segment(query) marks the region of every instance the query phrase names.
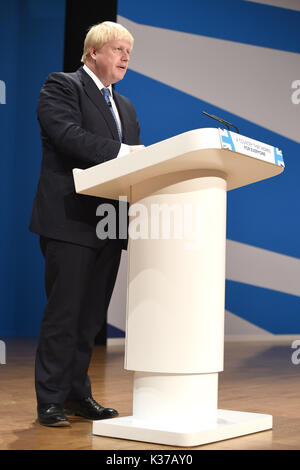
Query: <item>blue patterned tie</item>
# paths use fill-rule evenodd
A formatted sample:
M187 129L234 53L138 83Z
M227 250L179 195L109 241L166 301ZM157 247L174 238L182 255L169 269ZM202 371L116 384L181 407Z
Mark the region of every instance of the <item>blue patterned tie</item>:
M118 121L117 120L115 113L113 109L112 104L110 100L110 90L107 88L102 88L101 91L110 109L115 121L117 128L120 142L122 142L122 136Z

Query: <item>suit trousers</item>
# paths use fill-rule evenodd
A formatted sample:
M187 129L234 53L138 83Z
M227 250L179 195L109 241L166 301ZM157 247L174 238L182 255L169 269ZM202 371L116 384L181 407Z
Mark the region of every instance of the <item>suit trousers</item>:
M93 350L95 338L103 325L115 283L119 267L122 248L120 240L107 240L102 248L96 249L67 242L41 237L40 242L41 249L45 259L45 283L47 302L42 321L35 363L35 383L37 400L39 404L53 403L62 404L67 400L75 400L92 396L91 385L88 375L88 370Z

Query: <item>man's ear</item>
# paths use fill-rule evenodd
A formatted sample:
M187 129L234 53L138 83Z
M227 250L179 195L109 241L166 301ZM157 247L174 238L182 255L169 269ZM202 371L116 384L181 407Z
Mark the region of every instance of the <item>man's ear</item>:
M89 52L91 58L95 60L96 58L96 51L95 47L90 47Z

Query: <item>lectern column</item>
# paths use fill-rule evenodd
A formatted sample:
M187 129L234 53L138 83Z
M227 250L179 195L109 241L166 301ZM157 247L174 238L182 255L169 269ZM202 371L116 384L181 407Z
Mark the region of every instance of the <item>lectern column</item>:
M223 368L225 265L226 228L226 181L223 177L204 174L169 184L173 180L171 175L165 179L167 184L162 188L163 181L154 180L132 188L130 233L128 275L128 291L125 368L134 372L133 418L169 421L173 418L190 421L192 409L194 418L205 419L216 419L218 374Z

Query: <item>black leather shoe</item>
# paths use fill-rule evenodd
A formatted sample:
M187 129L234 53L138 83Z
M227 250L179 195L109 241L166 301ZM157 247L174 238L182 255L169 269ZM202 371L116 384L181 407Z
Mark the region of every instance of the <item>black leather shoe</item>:
M39 404L37 408L38 414L38 419L40 424L45 426L56 427L62 427L71 426L68 420L64 414L63 410L61 406L57 404Z
M118 415L118 413L115 409L109 408L105 408L96 402L92 397L88 397L77 401L68 401L64 403L64 412L66 415L79 416L88 419L94 420L98 420L112 418Z

